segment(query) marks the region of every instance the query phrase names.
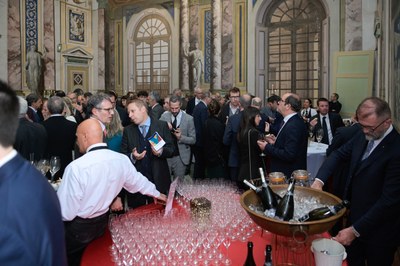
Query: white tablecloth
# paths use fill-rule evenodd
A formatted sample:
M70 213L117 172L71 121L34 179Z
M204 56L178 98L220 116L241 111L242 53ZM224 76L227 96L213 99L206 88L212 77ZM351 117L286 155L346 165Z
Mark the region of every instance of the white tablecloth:
M307 170L310 174L310 178L314 179L320 167L326 158L326 150L329 146L326 144L314 142L311 141L308 147L307 152Z

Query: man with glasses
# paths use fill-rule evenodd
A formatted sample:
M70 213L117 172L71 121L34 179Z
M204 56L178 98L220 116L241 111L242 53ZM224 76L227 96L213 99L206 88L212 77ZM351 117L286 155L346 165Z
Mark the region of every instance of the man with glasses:
M110 123L112 119L112 117L114 113L114 107L111 101L110 96L104 93L99 93L94 95L89 99L88 104L88 113L90 114L90 118L98 120L101 126L104 136L106 136L106 125Z
M229 90L229 102L222 107L220 112L218 116L219 120L224 124L226 124L228 118L235 114L238 114L240 110L239 106L240 106L239 102L240 96L240 92L239 88L235 87L233 87L233 88Z
M317 174L317 178L311 187L321 189L329 176L335 173L337 167L345 161L350 161L350 169L346 179L346 184L344 190L344 199L348 199L351 203L347 227L339 232L334 239L346 246L349 265L392 265L395 252L399 243L400 229L400 135L392 125L391 112L388 103L376 97L369 97L362 101L356 110L356 117L362 130L357 133L353 138L339 149L331 154L321 167Z

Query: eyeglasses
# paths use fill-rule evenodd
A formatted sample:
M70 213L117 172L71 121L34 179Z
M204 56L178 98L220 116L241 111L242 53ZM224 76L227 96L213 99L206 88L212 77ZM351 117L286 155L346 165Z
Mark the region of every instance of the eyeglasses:
M358 123L362 128L367 130L371 133L372 133L378 128L385 122L390 118L388 118L384 120L376 126L374 127L369 126L365 126L358 122Z
M111 108L97 108L95 109L106 111L109 113L114 112L114 108L113 107Z

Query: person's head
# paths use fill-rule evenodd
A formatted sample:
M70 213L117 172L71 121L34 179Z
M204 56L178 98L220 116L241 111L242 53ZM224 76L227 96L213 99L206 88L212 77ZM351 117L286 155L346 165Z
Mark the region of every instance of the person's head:
M233 87L233 88L229 90L229 93L230 105L235 108L239 106L240 90L239 88L235 87Z
M67 96L71 101L72 104L76 104L77 102L77 97L76 93L72 92L69 92L67 95Z
M329 103L328 99L324 98L320 98L317 100L317 104L318 110L321 115L325 115L328 114L329 110Z
M170 111L174 116L178 115L181 109L182 104L181 99L179 96L172 95L169 99L169 107Z
M94 95L89 99L88 103L87 110L91 117L95 118L101 122L105 125L109 124L111 121L112 117L114 114L114 108L110 100L108 95L104 93L99 93Z
M240 106L242 110L250 106L251 104L251 95L247 93L241 96L239 100Z
M126 105L128 97L129 96L125 95L121 97L121 104L123 108L126 108Z
M218 115L220 111L221 107L219 103L216 99L211 99L211 100L207 107L208 108L209 116L218 116Z
M64 111L65 104L63 98L57 96L53 96L51 97L50 97L47 103L47 107L51 115L58 114L62 114Z
M123 128L120 117L118 112L114 112L114 114L112 117L111 121L107 126L106 124L107 134L107 138L111 138L117 134L123 131Z
M306 109L314 107L312 106L312 102L311 99L307 98L303 100L303 108Z
M142 124L147 120L148 116L148 111L146 103L139 99L135 99L131 101L128 101L127 106L127 110L129 117L133 123L137 125L141 125Z
M31 45L29 49L31 52L35 52L36 50L36 45Z
M262 101L261 98L257 97L254 97L251 102L251 106L257 108L257 109L261 109L262 105Z
M201 100L205 102L207 106L209 104L211 100L211 96L210 92L206 91L208 92L204 92L201 96Z
M85 92L83 96L84 96L83 99L82 104L83 106L87 106L89 99L94 95L90 92Z
M297 94L291 93L286 93L282 96L282 100L278 102L278 106L277 110L285 117L293 113L299 112L301 108L301 103L300 98Z
M197 40L196 39L193 43L194 48L197 49L199 48L199 44Z
M339 99L339 95L336 93L332 93L331 97L331 101L334 102L335 102Z
M34 93L32 93L26 96L26 100L28 104L28 106L30 106L36 110L40 108L42 104L42 100L40 96Z
M16 97L18 97L19 105L19 117L21 118L26 116L27 111L28 107L27 102L23 97L19 96Z
M145 102L147 102L147 99L149 95L147 91L143 90L141 92L140 90L137 94L137 98Z
M110 100L114 108L116 107L116 104L118 97L115 91L111 90L110 90L105 94L108 94Z
M55 91L54 95L51 96L57 96L62 98L66 96L65 92L61 90L56 90L58 91Z
M389 106L387 102L379 98L375 97L370 97L363 100L359 105L356 111L356 119L361 127L364 133L367 140L376 140L381 138L385 133L392 123L391 115L391 111Z
M103 142L103 132L99 122L93 119L88 119L79 124L79 125L76 133L78 146L81 153L85 153L88 147L89 147L94 144L101 143Z
M271 95L271 96L267 98L267 104L270 108L271 110L276 111L277 111L278 105L278 103L281 101L281 97L277 95Z
M43 102L41 111L43 116L44 120L47 120L50 115L47 105L48 101L48 99L44 99Z
M167 96L164 98L163 109L166 111L170 111L170 97L172 96Z
M20 109L19 102L14 90L5 83L0 80L0 139L0 146L3 148L8 148L12 147L15 141L16 134L19 122L19 113Z
M73 91L76 94L77 98L77 103L79 104L83 104L84 98L84 92L81 88L77 88Z
M182 93L181 89L177 88L173 90L172 94L178 96L178 97L182 97Z
M260 111L260 110L254 107L248 106L250 107L245 108L242 115L240 125L240 136L242 137L252 128L256 128L259 124L261 120Z
M71 116L73 108L72 102L71 98L67 97L64 97L62 98L65 104L64 109L64 113L63 111L64 116Z
M152 107L160 101L160 97L159 93L155 91L151 91L149 94L148 99L149 106Z
M203 95L203 91L202 89L198 87L199 88L195 88L194 93L196 98L200 100L200 98L201 100Z

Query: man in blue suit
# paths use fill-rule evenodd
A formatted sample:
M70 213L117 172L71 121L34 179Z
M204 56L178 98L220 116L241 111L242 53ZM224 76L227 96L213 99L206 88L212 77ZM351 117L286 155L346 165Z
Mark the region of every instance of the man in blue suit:
M13 147L18 126L19 103L16 95L8 85L0 81L0 199L1 204L0 213L0 265L62 265L66 265L66 252L64 238L64 232L59 201L54 190L43 176L27 161L20 156Z
M400 135L392 124L391 113L388 103L376 97L370 97L362 101L356 112L356 117L362 129L348 142L339 149L331 154L321 167L312 188L322 189L323 184L342 162L350 161L350 168L347 175L344 193L344 198L351 202L348 220L348 227L340 231L334 239L346 246L349 265L392 265L395 252L399 243L400 232Z
M258 144L260 148L265 154L270 156L270 168L271 172L282 172L289 178L294 170L303 169L307 169L307 140L308 136L307 129L303 120L298 114L301 108L301 102L298 95L291 93L287 93L282 96L282 100L278 104L278 110L284 117L283 121L284 123L276 136L273 135L267 136L265 140L258 140Z

